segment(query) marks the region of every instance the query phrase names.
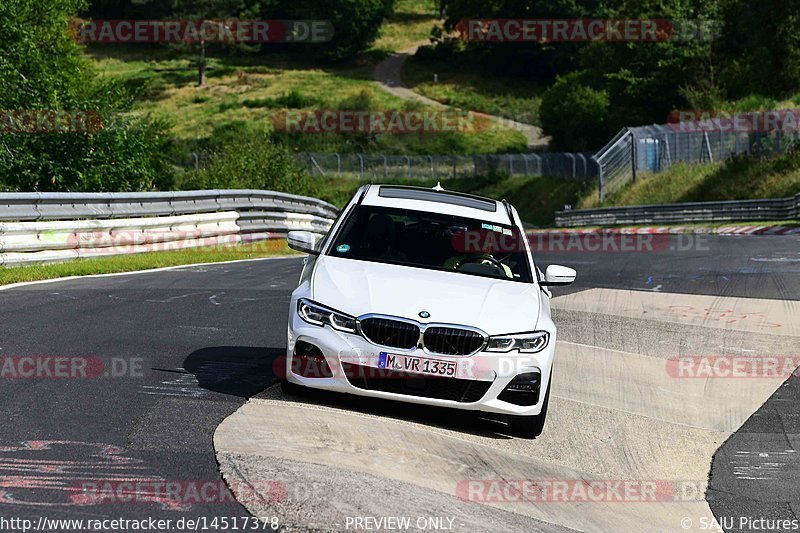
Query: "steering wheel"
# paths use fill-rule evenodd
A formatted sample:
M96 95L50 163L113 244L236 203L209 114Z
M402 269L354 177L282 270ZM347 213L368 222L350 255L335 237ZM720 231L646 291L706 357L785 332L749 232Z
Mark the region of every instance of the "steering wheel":
M490 263L501 272L505 273L505 271L501 262L492 256L485 253L484 255L467 258L460 262L458 266L460 267L465 264L490 262Z

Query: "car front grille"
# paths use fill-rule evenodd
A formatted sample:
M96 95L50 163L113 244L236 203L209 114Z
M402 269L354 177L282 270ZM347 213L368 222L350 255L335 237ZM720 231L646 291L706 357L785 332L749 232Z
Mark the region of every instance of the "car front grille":
M442 327L430 327L425 330L424 335L424 344L428 352L447 355L468 355L476 352L483 346L484 338L480 333L470 330L456 328Z
M372 343L381 346L408 350L417 348L420 342L420 325L409 321L397 320L386 317L369 316L360 320L360 329L363 336ZM474 354L484 346L485 336L478 331L452 326L437 326L426 327L422 339L422 343L424 348L431 353L454 356L466 356Z
M473 403L483 399L493 382L452 378L428 376L398 371L381 369L348 363L343 363L343 369L347 378L351 385L363 390L383 392L420 397L445 400L461 403Z
M411 323L395 320L374 317L370 317L360 321L361 332L369 341L379 345L403 349L411 349L417 347L420 335L420 331L418 326Z

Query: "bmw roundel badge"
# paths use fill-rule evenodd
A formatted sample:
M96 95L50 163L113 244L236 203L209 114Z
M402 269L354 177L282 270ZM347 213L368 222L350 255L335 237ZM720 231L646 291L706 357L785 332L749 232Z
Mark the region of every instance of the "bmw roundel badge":
M426 319L430 317L431 316L429 312L425 311L421 311L419 314L419 317Z

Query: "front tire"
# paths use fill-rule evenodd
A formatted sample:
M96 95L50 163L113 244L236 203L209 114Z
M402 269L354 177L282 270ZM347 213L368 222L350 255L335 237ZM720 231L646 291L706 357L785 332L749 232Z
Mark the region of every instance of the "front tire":
M513 416L509 417L509 425L513 434L521 438L532 439L539 437L543 431L547 414L549 402L551 383L548 383L548 387L543 404L541 413L539 415L527 416Z

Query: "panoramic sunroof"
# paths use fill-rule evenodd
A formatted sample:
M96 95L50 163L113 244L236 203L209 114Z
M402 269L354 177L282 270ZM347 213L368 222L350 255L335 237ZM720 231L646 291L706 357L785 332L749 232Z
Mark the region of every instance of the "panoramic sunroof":
M469 196L432 190L397 187L388 187L382 186L379 191L379 196L385 198L417 200L443 203L493 212L497 212L497 206L496 202L491 201Z

